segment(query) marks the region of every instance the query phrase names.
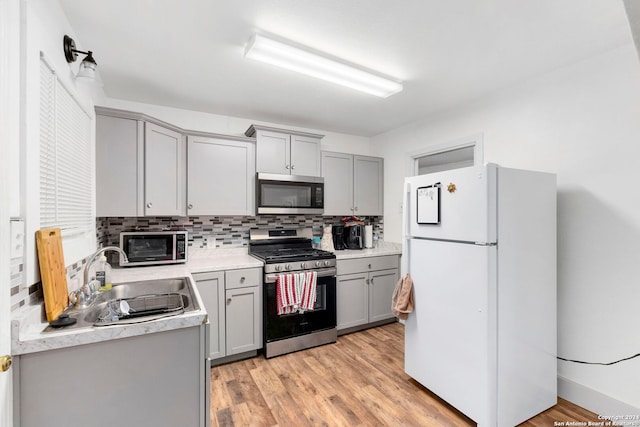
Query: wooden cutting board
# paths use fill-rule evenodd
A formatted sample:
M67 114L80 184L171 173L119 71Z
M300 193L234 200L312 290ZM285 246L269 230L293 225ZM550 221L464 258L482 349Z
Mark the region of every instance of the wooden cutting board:
M52 228L50 229L43 229L36 231L36 238L37 248L44 299L46 316L48 321L55 320L68 305L69 299L61 235L60 228Z

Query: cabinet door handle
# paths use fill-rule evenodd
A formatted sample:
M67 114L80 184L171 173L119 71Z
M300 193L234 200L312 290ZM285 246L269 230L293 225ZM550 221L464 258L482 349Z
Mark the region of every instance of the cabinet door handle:
M148 208L152 208L152 203L147 203L146 206Z
M232 298L227 298L227 301L226 302L228 306L231 302L232 300Z
M356 207L358 206L354 207L354 211L358 212L356 211L358 211L358 207Z
M287 170L290 169L290 165L286 165L285 167Z
M291 168L291 170L294 170L295 169L295 165L292 165Z
M370 280L370 284L373 285L374 284L374 280L372 277Z
M193 204L188 204L188 209L192 209L193 208Z
M365 279L365 284L369 285L367 284L369 284L369 279Z

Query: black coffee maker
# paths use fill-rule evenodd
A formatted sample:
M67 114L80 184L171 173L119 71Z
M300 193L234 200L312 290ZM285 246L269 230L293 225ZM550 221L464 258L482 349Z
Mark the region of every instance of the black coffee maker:
M344 238L344 231L345 227L342 225L332 226L332 233L334 248L336 250L342 250L346 249L346 246Z
M360 225L352 225L344 227L344 241L347 249L363 249L364 245L363 243L364 235L364 226Z

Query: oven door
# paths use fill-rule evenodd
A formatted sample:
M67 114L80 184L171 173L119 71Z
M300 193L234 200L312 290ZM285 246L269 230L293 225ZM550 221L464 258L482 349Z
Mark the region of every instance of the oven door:
M316 290L317 294L315 309L308 312L283 315L277 315L276 292L276 283L264 283L264 338L266 343L307 334L336 327L336 276L328 276L317 278Z

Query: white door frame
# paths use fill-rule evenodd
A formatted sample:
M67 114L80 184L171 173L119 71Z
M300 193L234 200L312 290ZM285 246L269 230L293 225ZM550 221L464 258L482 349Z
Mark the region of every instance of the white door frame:
M20 0L0 0L0 120L0 177L0 356L10 355L11 346L10 279L10 225L11 185L10 163L13 159L5 153L12 153L11 146L19 143L20 79ZM0 374L0 426L8 427L13 425L13 367L6 372Z
M458 149L474 147L474 165L480 165L484 163L484 154L483 133L478 133L447 142L428 146L415 151L409 152L407 157L405 177L414 176L418 174L418 160L422 157L438 154Z

